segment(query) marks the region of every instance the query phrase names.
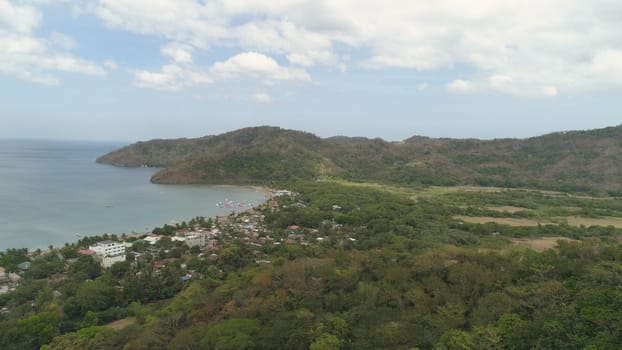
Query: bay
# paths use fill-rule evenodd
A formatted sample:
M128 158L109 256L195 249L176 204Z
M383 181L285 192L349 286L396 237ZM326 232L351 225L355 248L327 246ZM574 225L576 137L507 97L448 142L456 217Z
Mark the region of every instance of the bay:
M120 168L96 163L95 158L124 145L117 143L68 141L15 140L0 140L0 250L11 248L44 248L50 245L57 246L74 241L83 236L110 233L148 232L155 227L187 220L197 216L211 217L228 214L234 210L245 210L252 204L259 204L266 199L265 193L247 187L194 185L159 185L150 183L150 178L158 169L140 168ZM225 207L216 205L227 201L237 204Z

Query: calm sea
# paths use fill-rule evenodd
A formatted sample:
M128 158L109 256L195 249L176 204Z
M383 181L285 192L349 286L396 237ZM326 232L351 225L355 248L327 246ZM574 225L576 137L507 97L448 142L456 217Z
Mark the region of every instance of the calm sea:
M210 217L227 214L234 210L247 209L249 203L258 204L266 199L264 194L249 188L229 186L157 185L149 182L154 169L139 168L135 169L119 168L95 163L95 158L124 145L120 144L68 141L30 141L0 140L0 249L26 247L31 249L62 245L66 242L76 241L79 236L112 233L144 232L165 224L178 222L198 216ZM246 207L223 207L216 204L227 201L243 203Z

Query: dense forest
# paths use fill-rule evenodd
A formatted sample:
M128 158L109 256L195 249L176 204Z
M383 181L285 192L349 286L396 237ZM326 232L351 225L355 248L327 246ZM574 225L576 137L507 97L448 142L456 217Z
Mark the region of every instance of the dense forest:
M417 136L398 142L389 142L379 139L339 137L321 138L308 133L271 127L246 128L224 134L193 139L157 140L136 143L99 158L99 162L122 166L149 166L166 168L154 175L152 181L160 183L183 183L274 184L297 179L339 178L355 181L368 181L407 185L475 185L519 188L524 187L587 193L616 195L622 193L622 142L622 126L594 130L556 133L526 139L500 139L490 140L462 139L436 139Z

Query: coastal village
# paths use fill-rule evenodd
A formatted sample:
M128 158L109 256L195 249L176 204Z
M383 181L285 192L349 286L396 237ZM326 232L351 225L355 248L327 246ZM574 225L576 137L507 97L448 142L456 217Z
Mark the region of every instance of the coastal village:
M329 237L316 228L307 228L297 225L290 225L280 230L269 229L264 221L266 212L273 212L290 206L305 207L305 203L297 199L297 193L286 190L271 190L265 203L254 208L239 212L233 212L229 215L206 219L202 217L174 225L167 225L147 233L139 233L85 237L78 242L44 252L38 251L30 253L14 268L0 267L0 295L14 291L24 275L33 272L32 261L36 261L36 257L53 254L66 265L64 269L49 276L50 281L61 281L67 278L66 273L80 258L90 257L103 269L107 269L125 264L135 268L140 265L143 269L138 274L146 267L151 267L151 271L157 274L168 266L174 266L179 280L185 282L195 278L202 278L208 275L222 277L228 266L233 268L242 263L235 260L246 259L244 265L252 261L257 264L271 264L270 256L279 249L309 249L322 244L328 244ZM342 226L333 222L323 222L331 229L333 239ZM346 244L354 242L355 238L345 235ZM333 210L340 210L340 205L334 204ZM119 281L118 288L123 288L123 281ZM3 308L2 313L10 311Z

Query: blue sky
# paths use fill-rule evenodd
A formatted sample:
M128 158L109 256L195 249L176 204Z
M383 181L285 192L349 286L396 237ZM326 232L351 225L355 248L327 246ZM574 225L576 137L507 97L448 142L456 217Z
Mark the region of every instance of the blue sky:
M0 138L90 139L132 141L156 138L193 137L259 125L271 125L314 132L320 136L340 135L378 137L396 141L415 135L468 138L527 137L554 131L597 128L622 124L622 107L622 2L608 0L578 1L569 0L515 1L472 0L467 2L400 0L373 1L359 0L238 0L216 1L174 0L97 0L93 1L35 0L0 0Z

